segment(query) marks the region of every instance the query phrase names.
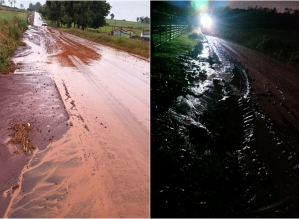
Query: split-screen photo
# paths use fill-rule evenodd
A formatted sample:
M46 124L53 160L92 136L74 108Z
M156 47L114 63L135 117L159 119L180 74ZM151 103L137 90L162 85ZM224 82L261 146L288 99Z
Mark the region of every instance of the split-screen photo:
M84 1L13 0L0 0L0 216L4 218L198 218L299 217L299 73L299 1L238 1L190 0L186 1L112 0Z

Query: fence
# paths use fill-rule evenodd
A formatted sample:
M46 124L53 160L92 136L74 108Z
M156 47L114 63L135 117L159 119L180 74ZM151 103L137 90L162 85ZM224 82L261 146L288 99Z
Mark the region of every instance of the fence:
M145 30L146 30L150 31L150 27L142 27L118 26L105 26L101 27L97 28L99 29L87 28L88 31L98 33L102 33L111 34L112 31L116 29L122 28L126 30L132 30L134 32L130 38L135 39L149 41L149 39L142 38L141 36L141 32Z
M156 47L160 46L160 45L173 39L178 37L183 34L186 30L187 25L180 25L167 24L163 25L152 25L152 29L151 27L152 33L153 46Z

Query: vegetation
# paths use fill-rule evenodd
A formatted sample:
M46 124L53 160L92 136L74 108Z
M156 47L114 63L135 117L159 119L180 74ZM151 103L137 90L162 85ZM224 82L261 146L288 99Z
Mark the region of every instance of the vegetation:
M106 24L107 22L108 26L121 26L125 28L126 27L138 28L142 29L143 28L149 28L149 24L145 23L136 22L130 21L110 19L106 19Z
M114 37L110 35L106 34L99 33L87 31L85 31L78 29L73 28L69 29L65 28L61 28L59 29L68 33L73 34L80 37L108 46L128 52L147 58L149 58L149 46L150 46L148 41L145 41L130 39L123 37Z
M16 17L16 16L24 20L26 20L27 16L27 15L26 11L18 12L20 11L12 11L4 10L0 10L0 18L6 19L10 20L14 18L12 17Z
M69 28L71 28L72 24L79 29L80 28L84 30L89 27L90 28L96 28L106 25L105 18L108 15L111 8L110 4L105 1L46 1L46 4L39 10L43 17L54 22L59 28L61 25L65 25Z
M224 8L217 11L214 16L216 21L218 21L215 26L215 34L221 37L237 42L255 50L262 52L269 55L294 64L298 63L299 59L299 24L299 10L286 9L284 13L277 13L276 8L272 9L264 8L259 8L240 9L236 9Z
M11 63L10 62L10 55L14 52L18 45L21 45L19 39L27 28L26 13L19 17L20 16L15 16L16 12L6 11L4 11L0 10L0 73L6 73L10 71L12 67Z
M40 2L35 3L37 4L33 4L31 3L29 4L29 8L26 9L29 11L39 11L39 10L42 6Z
M177 58L179 55L188 53L195 49L199 49L200 51L202 45L200 35L195 36L195 35L192 31L191 33L182 35L174 39L163 44L156 49L152 49L151 64L151 83L155 85L151 87L152 101L152 116L154 117L163 112L171 105L173 100L177 97L177 94L181 92L182 87L186 86L185 76L182 72L182 66L178 62Z
M88 28L88 30L93 30L97 32L104 33L109 33L116 28L122 27L123 28L127 30L133 30L135 34L135 36L140 36L142 30L145 29L150 29L149 24L142 23L129 21L120 20L116 20L106 19L106 25L102 27L96 28L98 29Z
M149 19L146 15L146 17L142 16L141 17L137 17L137 22L149 24L150 22L150 17Z
M113 20L115 16L113 13L111 15L110 13L111 19L112 20Z

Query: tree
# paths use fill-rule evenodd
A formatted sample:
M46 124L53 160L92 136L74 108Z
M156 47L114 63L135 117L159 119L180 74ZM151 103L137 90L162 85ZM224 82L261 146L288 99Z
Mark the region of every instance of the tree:
M113 12L111 15L110 13L111 19L114 19L115 14L114 16Z
M137 23L139 21L139 17L137 17Z
M29 5L29 8L26 10L30 11L34 11L34 6L31 2Z
M106 15L107 17L111 8L110 4L105 3L107 2L99 1L93 1L91 9L93 14L91 26L89 27L94 28L98 28L98 27L106 25ZM114 19L114 15L113 13L113 17Z
M22 4L20 4L21 9L23 9L24 5Z
M51 1L47 0L45 5L42 6L39 10L43 17L45 17L52 22L58 26L63 25L67 25L68 28L71 28L73 22L75 28L80 28L83 30L89 27L93 28L97 28L106 24L105 17L109 15L109 12L111 8L110 4L105 1Z
M146 17L144 19L144 23L145 23L149 24L150 22L150 18Z
M39 11L39 10L42 6L40 2L37 2L35 5L35 11Z
M13 0L14 6L15 7L16 0Z
M0 5L4 4L6 2L4 0L0 0Z

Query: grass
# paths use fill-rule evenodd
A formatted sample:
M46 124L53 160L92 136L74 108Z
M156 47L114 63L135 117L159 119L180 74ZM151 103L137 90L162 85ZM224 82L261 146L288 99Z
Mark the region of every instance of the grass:
M116 28L122 27L124 29L129 30L133 30L135 34L135 36L140 36L141 33L143 29L150 29L150 25L148 24L136 22L120 20L116 20L106 19L106 22L109 24L106 26L100 27L96 29L90 28L87 29L89 30L100 33L109 33ZM48 23L51 23L51 21L48 21ZM72 24L72 27L74 27L74 24Z
M293 64L298 64L299 60L299 31L287 30L263 29L238 29L227 27L219 27L216 34L221 37L237 42L250 48L287 62Z
M155 86L151 86L152 106L151 111L153 116L157 115L164 111L168 109L172 102L177 96L177 94L181 92L182 87L186 86L185 74L182 72L182 68L178 62L176 57L181 54L184 54L200 46L201 39L198 34L195 38L194 33L188 33L180 36L171 41L165 43L158 47L159 48L152 49L151 64L151 84Z
M121 26L125 28L126 27L141 28L139 29L145 28L149 28L149 24L137 22L129 21L120 20L116 20L106 19L106 21L109 25L110 26Z
M18 46L23 44L19 41L19 39L27 28L27 20L26 22L27 13L20 13L13 11L8 11L0 10L0 74L3 73L7 73L12 70L12 64L10 61L10 55L14 52L17 47ZM15 16L16 14L22 16Z
M0 10L0 18L5 19L11 20L12 19L16 16L22 19L25 19L26 21L27 17L27 13L25 10L24 12L12 11Z
M122 37L116 37L103 33L99 33L87 31L83 31L78 29L73 28L67 29L69 28L60 28L60 31L61 30L68 33L73 34L82 38L90 40L94 42L100 43L104 45L108 46L128 52L134 54L141 56L145 58L149 58L149 52L150 46L148 41L145 41L130 39Z
M192 32L193 33L189 33L181 35L181 36L174 39L163 44L155 50L152 54L153 57L162 58L167 58L172 59L176 56L182 53L184 53L191 50L197 45L200 40L200 36L194 37L194 33Z

